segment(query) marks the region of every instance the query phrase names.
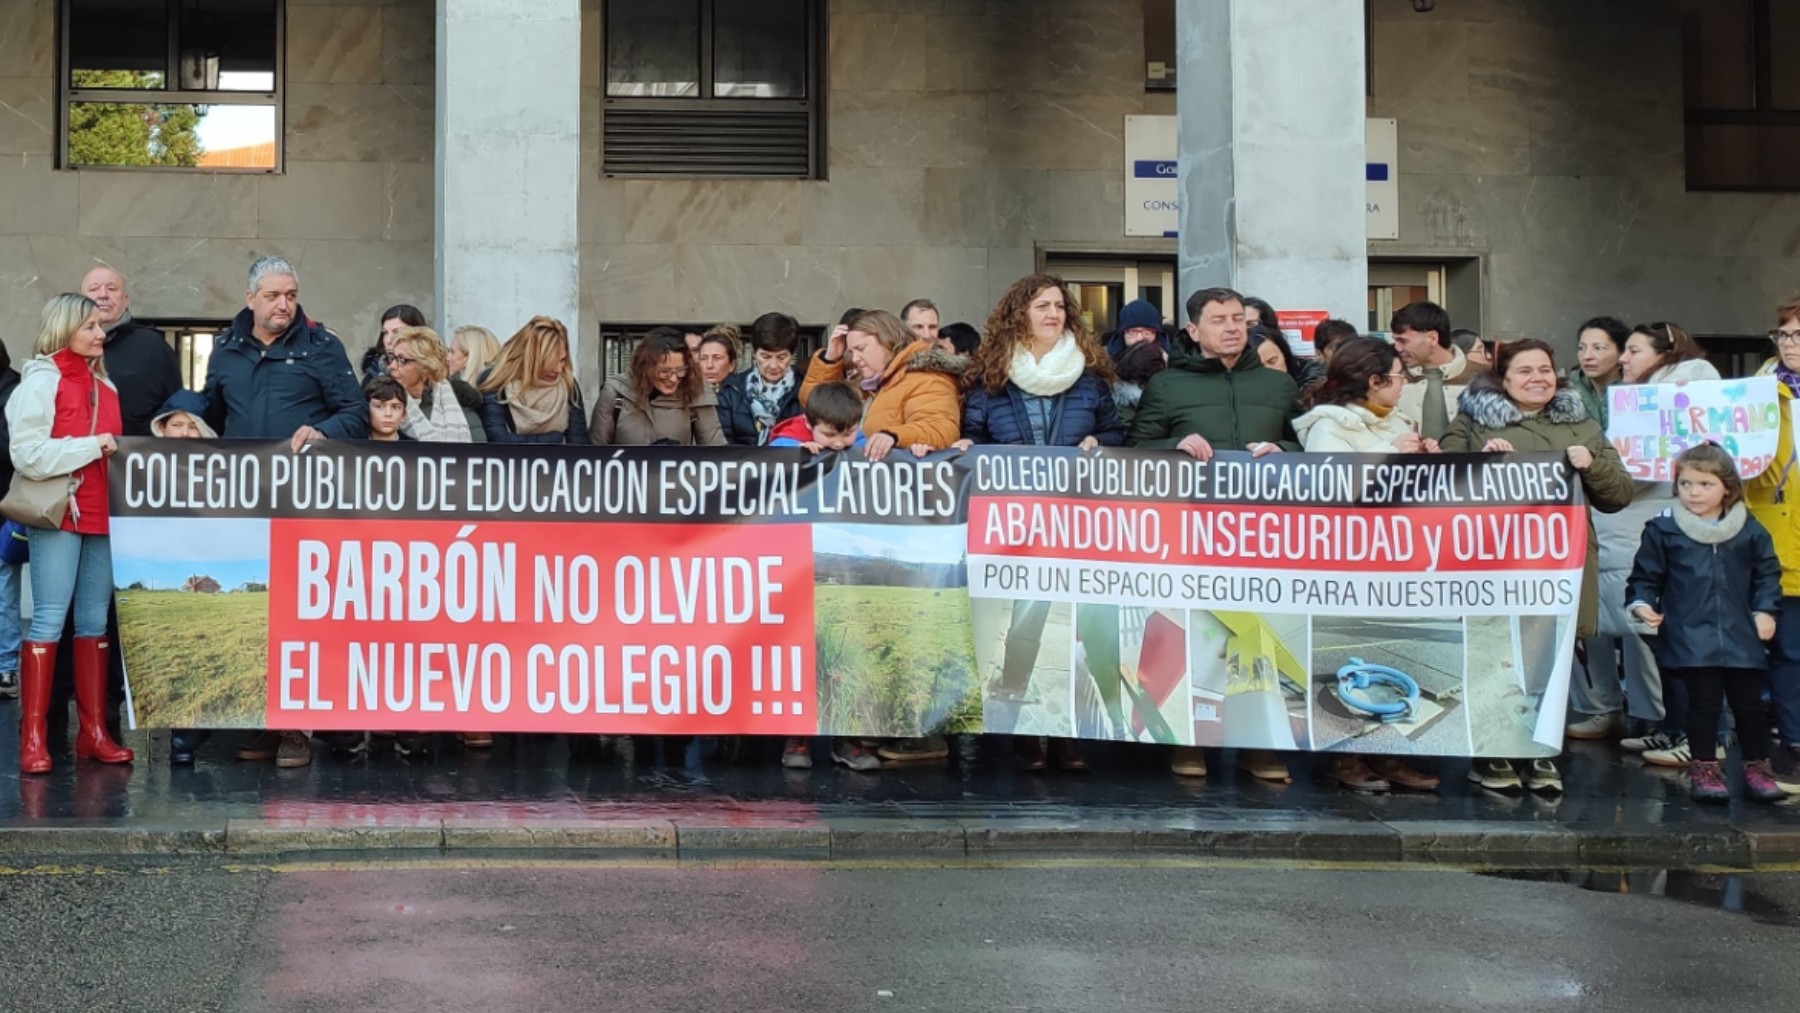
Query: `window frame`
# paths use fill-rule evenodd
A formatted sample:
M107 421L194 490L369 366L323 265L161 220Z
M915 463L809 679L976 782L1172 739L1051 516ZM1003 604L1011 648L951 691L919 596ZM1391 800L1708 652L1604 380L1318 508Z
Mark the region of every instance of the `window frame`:
M1692 178L1691 164L1687 164L1687 148L1693 133L1691 128L1713 126L1771 127L1800 127L1800 108L1785 109L1774 106L1772 65L1775 58L1770 0L1740 0L1749 7L1752 54L1751 65L1753 90L1750 108L1687 106L1684 93L1684 164L1683 181L1686 192L1785 193L1800 192L1800 181L1788 184L1761 182L1745 185L1710 184L1696 183ZM1705 65L1696 67L1698 73L1705 73Z
M698 0L699 34L699 77L695 96L614 96L609 94L610 0L600 0L601 42L599 47L600 117L600 175L607 179L784 179L825 180L825 133L827 0L804 0L806 49L805 66L806 98L714 97L715 70L715 0ZM605 166L606 114L611 109L635 112L697 112L717 114L781 111L805 111L808 125L808 170L804 176L782 176L753 173L709 172L657 173L608 171Z
M127 89L79 88L72 84L72 36L73 0L56 0L56 166L61 171L108 171L225 174L274 175L285 173L285 96L287 0L273 0L275 23L273 90L268 92L165 89ZM194 166L71 165L69 153L69 107L76 102L151 105L223 105L266 106L274 108L274 165L270 167ZM178 0L163 0L168 29L165 77L179 65Z

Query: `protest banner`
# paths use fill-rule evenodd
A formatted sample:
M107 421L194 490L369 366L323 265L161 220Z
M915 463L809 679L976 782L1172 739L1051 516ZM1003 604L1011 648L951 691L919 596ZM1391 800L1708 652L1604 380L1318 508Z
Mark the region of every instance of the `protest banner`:
M1605 392L1610 406L1607 434L1632 476L1640 481L1672 481L1671 468L1675 457L1688 448L1709 441L1732 453L1743 478L1755 477L1772 464L1780 436L1780 413L1775 377L1770 376L1722 381L1699 381L1676 384L1610 386Z
M293 455L282 442L126 440L110 466L120 637L140 725L355 730L899 736L994 731L1167 742L1521 757L1558 744L1588 528L1577 482L1558 456L1221 456L1208 465L1171 452L993 448L879 462L795 450L524 447L330 441Z

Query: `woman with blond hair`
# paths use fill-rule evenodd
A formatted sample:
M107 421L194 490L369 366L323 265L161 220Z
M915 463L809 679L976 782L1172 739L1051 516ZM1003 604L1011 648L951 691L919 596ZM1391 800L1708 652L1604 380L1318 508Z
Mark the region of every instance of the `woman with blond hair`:
M401 431L408 437L423 442L485 442L486 436L478 412L466 409L460 402L449 377L445 347L435 331L422 327L404 328L392 336L387 361L387 374L400 383L407 396L407 408Z
M450 377L464 380L472 385L478 382L485 371L500 356L501 346L496 336L487 328L474 325L465 325L456 328L452 335L447 354L447 362Z
M833 331L824 349L809 364L799 398L803 406L812 390L822 384L837 382L845 378L846 367L853 368L866 405L862 428L866 438L864 455L871 461L883 460L896 446L923 453L948 448L961 432L960 378L967 368L968 359L938 350L930 341L917 340L900 320L886 311L867 311Z
M488 442L585 445L589 443L588 425L570 359L566 326L552 318L537 315L507 341L500 356L477 385L483 396L481 415Z
M34 356L22 369L22 379L4 409L10 433L10 453L17 479L66 481L72 489L62 522L54 527L28 527L32 614L21 652L20 772L40 775L51 771L46 729L57 650L67 621L73 614L73 682L80 729L75 742L76 757L110 764L131 763L134 754L111 740L104 719L110 646L105 635L113 588L109 532L108 458L116 452L123 421L117 391L106 377L103 356L106 334L94 302L82 295L65 293L52 298L44 308Z

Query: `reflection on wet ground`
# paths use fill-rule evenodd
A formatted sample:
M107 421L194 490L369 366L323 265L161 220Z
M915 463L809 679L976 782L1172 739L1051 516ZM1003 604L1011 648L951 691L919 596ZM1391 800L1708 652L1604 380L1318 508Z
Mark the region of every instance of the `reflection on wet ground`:
M1689 801L1681 772L1653 769L1604 745L1576 743L1565 760L1566 795L1493 794L1466 783L1467 759L1437 762L1445 784L1438 794L1353 795L1319 779L1317 756L1291 754L1292 785L1257 782L1234 768L1235 753L1212 751L1209 779L1172 777L1165 749L1121 744L1085 743L1091 772L1026 774L1014 770L1010 738L959 738L947 763L858 774L832 765L824 739L814 743L812 770L782 769L779 740L627 740L597 749L594 740L555 736L500 736L492 751L467 751L450 736L437 736L435 752L404 761L382 745L366 759L340 759L318 744L311 767L287 770L231 758L244 733L221 733L201 749L197 766L169 768L166 733L126 735L141 760L123 769L73 762L65 742L56 754L56 770L46 777L19 778L13 707L0 705L0 825L27 825L43 820L92 823L326 816L352 810L379 810L389 820L498 816L584 819L646 812L799 813L810 819L889 818L905 820L995 817L1039 819L1066 826L1125 819L1173 826L1196 819L1246 819L1276 824L1327 821L1437 821L1711 831L1732 827L1800 828L1800 809L1733 802L1729 807L1701 807Z
M1764 924L1792 926L1800 923L1800 908L1773 895L1772 887L1791 878L1777 874L1761 875L1688 870L1650 869L1633 871L1605 870L1532 870L1475 872L1478 876L1531 882L1561 883L1587 892L1633 896L1672 901L1748 916Z

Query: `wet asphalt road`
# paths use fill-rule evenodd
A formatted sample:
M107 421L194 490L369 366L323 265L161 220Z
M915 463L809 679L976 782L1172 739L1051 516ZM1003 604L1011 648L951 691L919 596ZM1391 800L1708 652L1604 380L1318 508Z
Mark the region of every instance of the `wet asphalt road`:
M0 873L0 1010L184 1011L730 1010L916 1011L1405 1010L1791 1010L1800 975L1795 962L1800 876L1699 874L1565 875L1541 883L1456 872L1203 867L1149 868L1090 863L1049 868L701 867L434 862L410 865L280 866L234 871L211 865Z

